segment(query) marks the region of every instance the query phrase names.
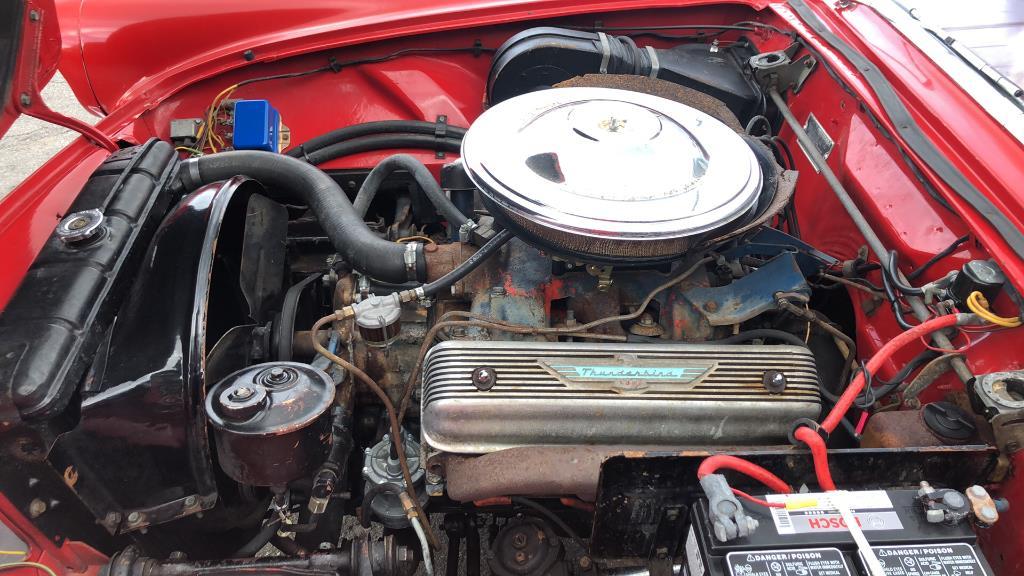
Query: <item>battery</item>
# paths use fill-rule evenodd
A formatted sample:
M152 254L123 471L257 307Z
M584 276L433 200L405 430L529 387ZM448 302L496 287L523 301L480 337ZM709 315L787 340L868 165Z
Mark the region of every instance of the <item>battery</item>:
M686 561L689 576L871 576L865 561L839 512L830 504L828 493L792 495L768 495L766 500L780 502L797 496L802 504L785 508L767 508L751 504L744 504L746 514L758 520L759 526L749 537L737 538L726 543L719 542L714 536L709 518L707 501L702 499L694 504L685 544ZM977 537L967 520L954 525L927 522L916 490L871 490L846 493L852 513L887 576L994 576L977 543Z

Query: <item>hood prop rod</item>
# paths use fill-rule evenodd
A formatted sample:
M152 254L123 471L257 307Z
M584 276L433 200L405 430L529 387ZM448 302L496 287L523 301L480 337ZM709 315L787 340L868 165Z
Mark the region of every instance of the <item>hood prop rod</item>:
M811 163L821 173L857 228L864 237L869 247L883 265L889 262L890 255L882 241L827 163L825 159L776 88L772 86L767 93L782 114L785 121L793 131ZM923 322L932 315L921 297L914 295L905 295L905 299L909 305L914 316ZM957 375L966 385L973 381L974 375L961 357L955 357L950 360L950 364ZM943 349L953 349L953 344L943 332L932 332L931 337L936 346ZM897 268L897 279L904 284L909 284L909 279Z

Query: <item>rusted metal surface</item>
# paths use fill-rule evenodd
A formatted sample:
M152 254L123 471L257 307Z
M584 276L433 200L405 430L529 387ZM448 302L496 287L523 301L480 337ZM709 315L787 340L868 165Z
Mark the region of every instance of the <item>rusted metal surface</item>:
M954 359L961 359L962 361L963 356L959 354L945 354L928 363L902 391L903 404L910 408L920 408L921 404L918 396L940 377L950 370Z
M292 351L293 357L302 358L308 358L316 354L312 341L312 332L308 330L301 330L294 333L292 341ZM319 344L326 346L329 340L329 333L325 330L318 335Z
M339 278L335 286L333 297L333 305L335 309L340 309L351 304L355 301L356 285L354 276L351 274L345 274Z
M905 410L901 411L880 412L875 414L869 419L862 436L861 443L861 448L888 448L919 447L953 445L964 445L978 442L977 437L963 441L956 441L941 438L932 432L923 419L923 412L919 410Z
M627 447L591 446L571 447L533 447L513 448L475 457L447 455L444 459L444 473L449 497L457 501L473 501L507 495L536 496L559 496L574 495L587 502L592 502L596 497L599 473L602 462L611 456L623 454Z
M669 461L682 468L672 477L677 480L695 476L698 464L713 452L697 449L667 450L663 448L640 446L591 446L549 447L539 446L508 449L480 456L438 455L429 462L430 472L445 476L448 496L457 501L476 501L511 495L536 496L576 496L586 502L596 501L602 468L613 459L617 462L648 460ZM922 478L942 478L949 484L963 487L987 480L996 469L998 453L994 447L970 445L966 446L932 446L909 448L838 449L830 451L833 473L843 483L854 487L877 481L879 470L884 470L887 483L895 486L916 484ZM813 465L807 451L772 447L763 450L724 447L714 452L737 454L768 467L796 485L815 482ZM749 480L735 475L736 486L749 486Z
M435 244L429 244L424 247L424 252L426 264L426 277L428 282L435 281L453 270L477 251L476 247L470 244L461 242L451 242L453 243L439 245Z

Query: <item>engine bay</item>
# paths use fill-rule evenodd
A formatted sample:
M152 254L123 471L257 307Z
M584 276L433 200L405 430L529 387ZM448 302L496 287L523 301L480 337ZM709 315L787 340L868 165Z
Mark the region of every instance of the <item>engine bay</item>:
M1013 493L1001 486L1013 475L1024 406L1024 377L1014 345L1022 299L999 265L851 88L842 85L820 53L779 19L761 15L717 21L608 14L482 29L356 47L344 54L304 54L272 63L264 76L243 68L183 89L145 116L155 137L116 152L89 179L0 319L0 376L10 384L7 443L18 473L76 504L48 529L108 554L110 576L255 573L409 575L758 574L891 574L889 561L955 566L965 575L1010 574L1024 561L1011 551Z

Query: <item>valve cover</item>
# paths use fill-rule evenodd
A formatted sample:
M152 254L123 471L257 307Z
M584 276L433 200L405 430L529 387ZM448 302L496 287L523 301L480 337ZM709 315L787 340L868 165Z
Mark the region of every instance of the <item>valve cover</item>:
M670 446L785 444L794 420L818 417L821 409L817 374L813 356L807 348L783 345L638 344L469 341L452 340L433 346L425 360L422 401L422 434L426 443L437 450L450 453L479 454L520 446L597 444L602 445ZM483 387L473 379L484 368L491 374Z

